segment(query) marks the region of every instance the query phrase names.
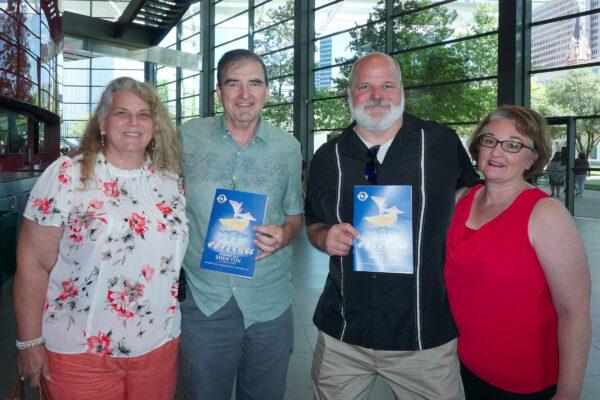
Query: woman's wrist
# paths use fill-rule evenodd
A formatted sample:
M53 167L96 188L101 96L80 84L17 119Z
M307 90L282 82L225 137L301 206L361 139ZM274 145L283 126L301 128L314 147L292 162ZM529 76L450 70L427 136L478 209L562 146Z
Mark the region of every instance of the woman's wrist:
M41 345L45 344L45 339L41 335L40 337L28 340L22 341L16 340L16 346L18 350L23 350L35 347Z

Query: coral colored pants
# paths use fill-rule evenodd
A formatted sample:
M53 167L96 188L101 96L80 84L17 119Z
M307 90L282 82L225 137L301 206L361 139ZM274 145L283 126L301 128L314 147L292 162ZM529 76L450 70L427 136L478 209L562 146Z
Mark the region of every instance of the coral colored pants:
M177 374L179 338L167 343L155 350L142 356L132 357L112 357L93 354L61 354L48 351L50 375L51 381L45 381L51 398L57 400L132 400L136 399L153 400L171 400L174 396Z

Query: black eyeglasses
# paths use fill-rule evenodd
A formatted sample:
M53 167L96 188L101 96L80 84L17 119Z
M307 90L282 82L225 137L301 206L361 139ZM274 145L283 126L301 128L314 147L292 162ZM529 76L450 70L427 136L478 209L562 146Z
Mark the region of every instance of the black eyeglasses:
M367 181L373 184L377 184L378 173L377 154L380 146L376 145L369 148L367 155L367 162L365 166L364 176Z
M507 152L512 153L518 153L522 148L526 148L532 151L536 151L534 147L525 145L522 142L509 140L501 141L494 138L490 136L485 135L479 137L479 145L489 148L495 148L498 143L500 143L502 149Z

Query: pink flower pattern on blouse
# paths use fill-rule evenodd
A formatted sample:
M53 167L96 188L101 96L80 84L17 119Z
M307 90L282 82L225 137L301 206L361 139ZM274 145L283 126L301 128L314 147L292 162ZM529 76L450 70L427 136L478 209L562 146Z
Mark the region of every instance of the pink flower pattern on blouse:
M87 339L87 344L88 348L86 352L91 353L105 355L112 355L111 344L111 340L110 338L111 332L108 332L107 334L100 331L96 336L92 336Z
M153 169L149 161L139 170L123 171L111 166L100 153L97 158L91 183L84 187L80 180L80 158L61 157L44 172L31 192L24 216L41 225L64 228L57 261L50 275L47 296L44 308L43 328L48 348L52 351L77 354L85 352L114 357L131 357L146 353L179 335L179 311L177 299L178 277L187 242L187 218L185 214L185 201L178 178Z

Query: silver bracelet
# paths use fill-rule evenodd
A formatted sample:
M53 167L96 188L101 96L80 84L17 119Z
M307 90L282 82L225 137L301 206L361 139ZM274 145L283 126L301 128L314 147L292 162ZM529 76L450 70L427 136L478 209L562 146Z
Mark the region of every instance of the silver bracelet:
M45 343L45 339L43 337L39 337L34 339L23 341L16 340L16 346L18 350L23 350L31 348L39 345L43 345Z

